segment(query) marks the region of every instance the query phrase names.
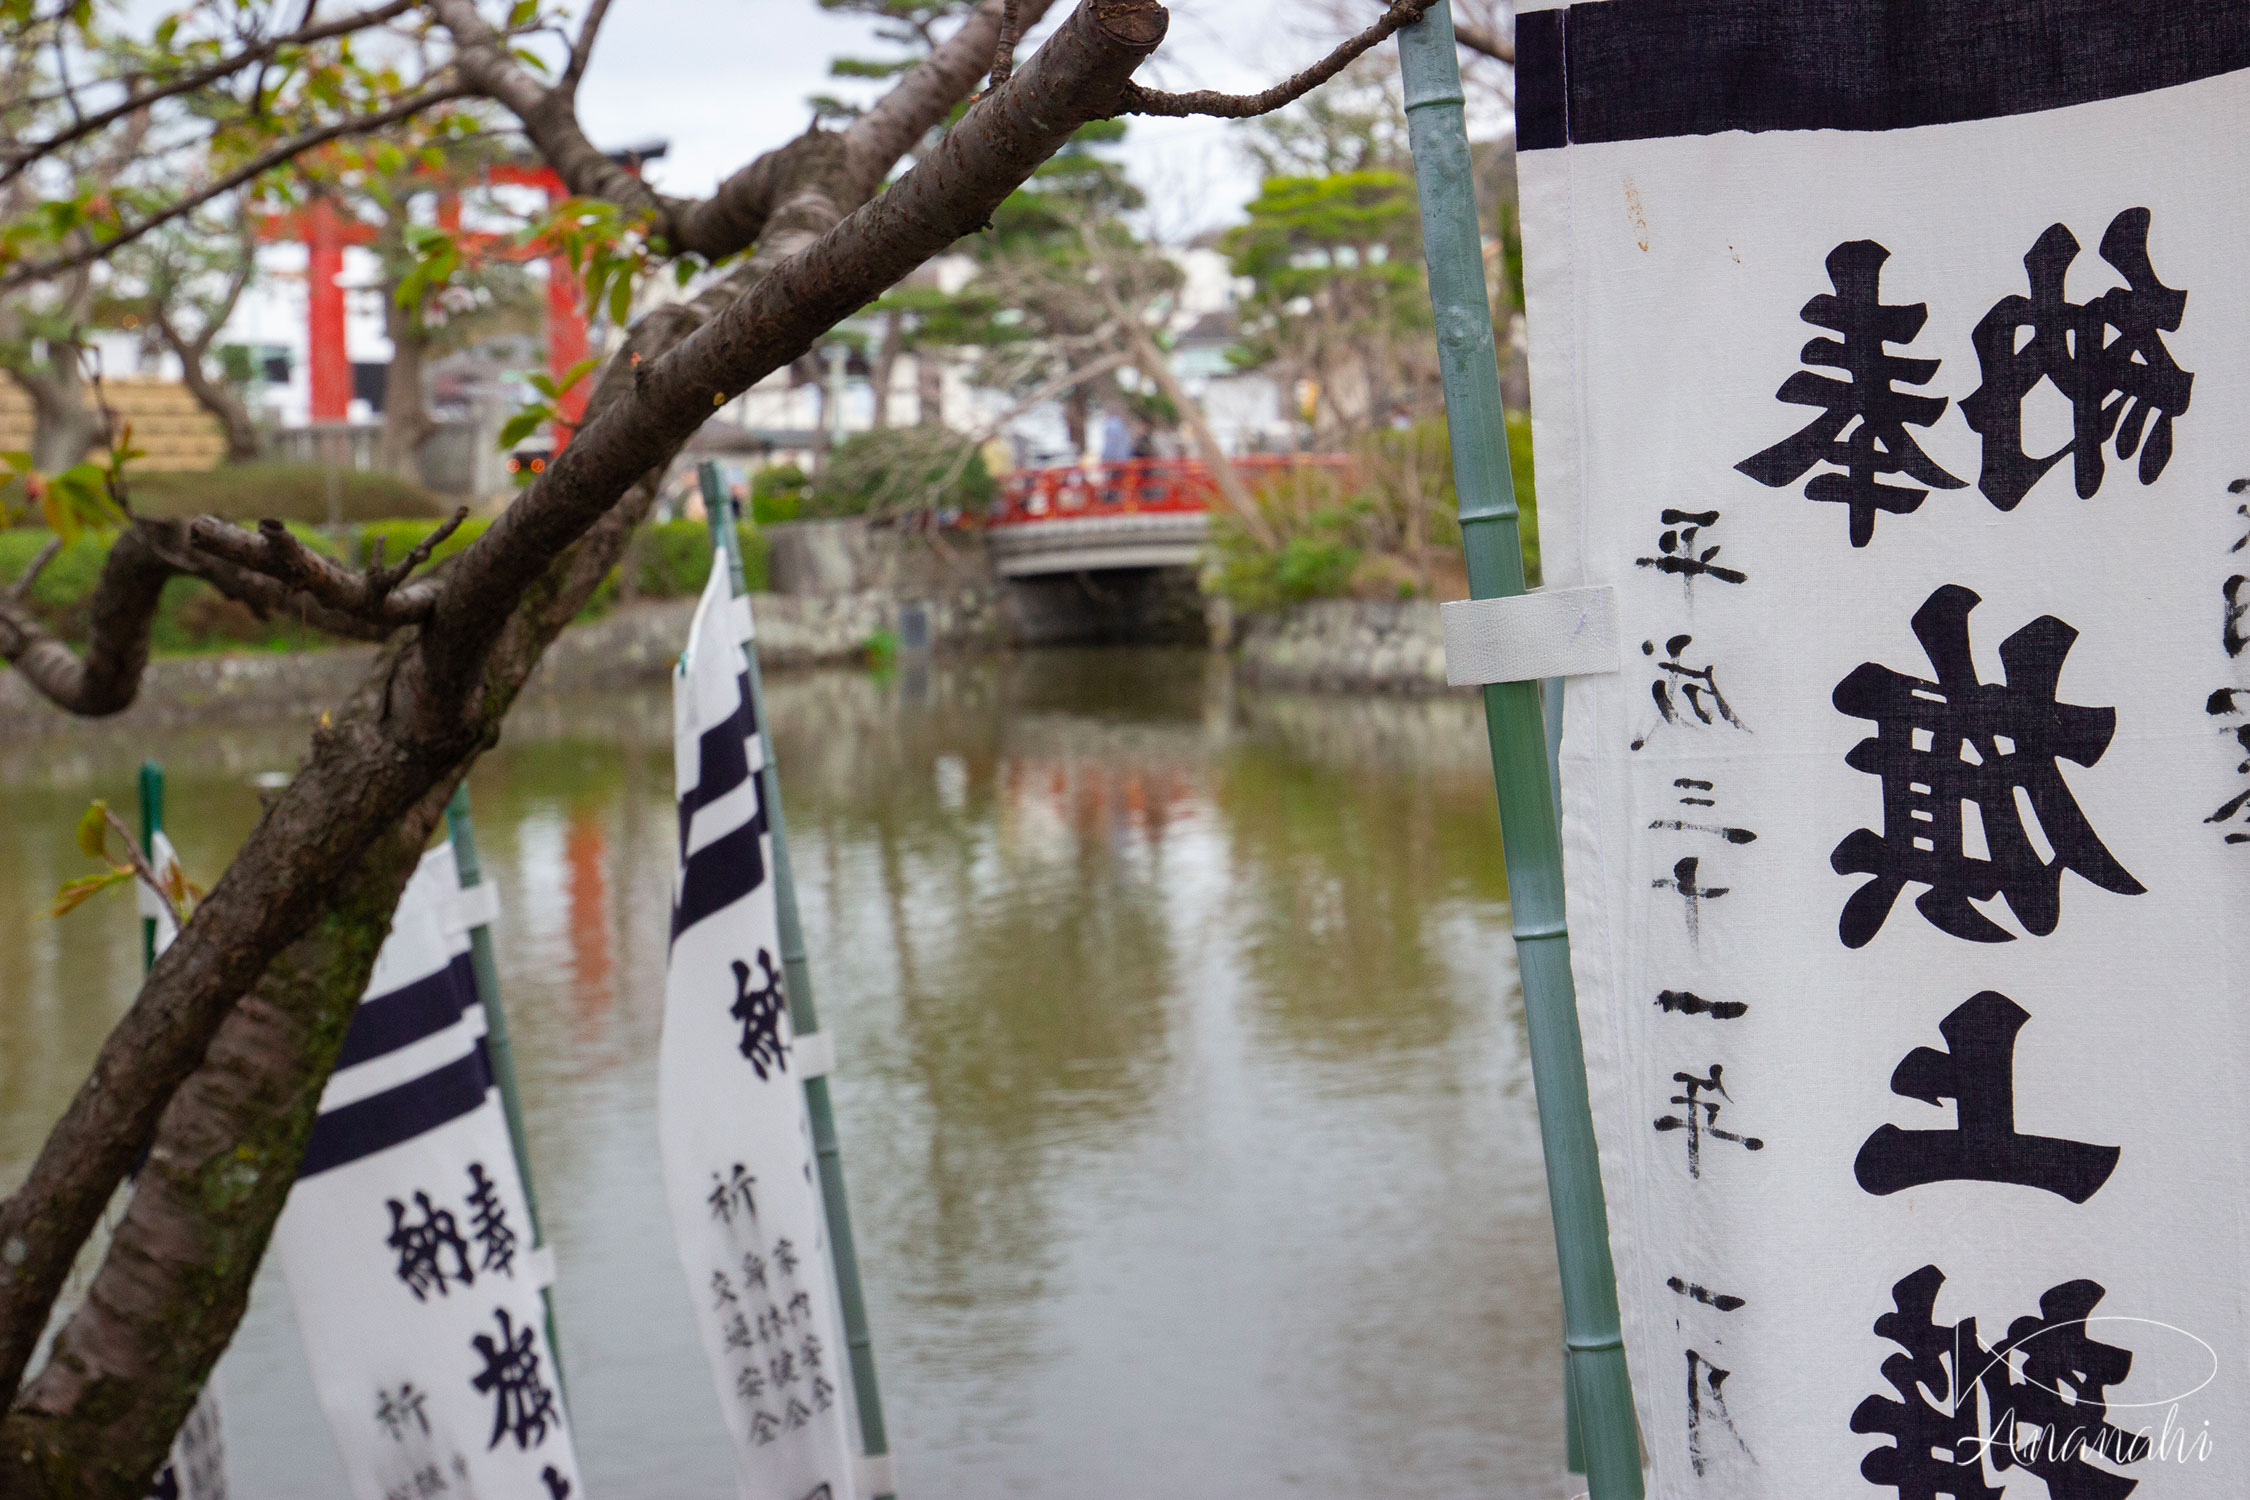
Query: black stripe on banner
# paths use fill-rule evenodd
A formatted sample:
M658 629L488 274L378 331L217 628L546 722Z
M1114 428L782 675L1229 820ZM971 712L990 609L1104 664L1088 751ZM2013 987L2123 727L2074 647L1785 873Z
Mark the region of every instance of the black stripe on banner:
M445 969L390 992L364 1000L354 1015L335 1066L339 1070L391 1052L455 1025L474 998L474 973L468 953L454 956Z
M679 845L683 867L678 897L675 903L671 933L675 940L684 929L755 890L766 878L761 840L768 824L761 794L755 811L745 823L689 855L687 846L696 812L750 780L747 743L757 730L751 709L747 675L737 677L738 707L727 719L699 735L697 783L678 803Z
M765 821L760 815L688 856L684 864L680 893L674 909L671 936L674 941L688 927L755 891L765 877L761 838Z
M1816 130L1879 131L2026 114L2172 87L2250 67L2250 12L2237 0L1595 0L1566 8L1518 17L1518 130L1521 149L1739 131Z
M493 1078L482 1038L461 1058L420 1077L364 1099L322 1113L317 1119L298 1175L300 1180L350 1163L423 1134L471 1111L483 1103Z

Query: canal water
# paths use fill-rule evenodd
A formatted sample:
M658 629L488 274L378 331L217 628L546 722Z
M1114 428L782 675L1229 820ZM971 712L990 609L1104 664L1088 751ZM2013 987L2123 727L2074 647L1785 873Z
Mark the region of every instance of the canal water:
M1198 652L1049 652L897 672L788 675L769 689L816 985L841 1058L834 1086L890 1421L907 1500L1566 1496L1553 1255L1481 721L1468 703L1255 692ZM668 696L650 692L527 701L472 781L483 858L503 897L497 941L542 1205L560 1261L557 1318L589 1500L730 1495L719 1413L662 1209L653 1101L673 839ZM142 756L167 763L173 832L192 874L214 874L255 816L253 777L294 763L300 731L276 726L0 745L0 1181L15 1183L135 985L140 955L129 898L113 893L60 921L43 915L59 883L88 869L71 830L91 796L128 809ZM340 1500L345 1491L274 1266L219 1372L237 1500Z

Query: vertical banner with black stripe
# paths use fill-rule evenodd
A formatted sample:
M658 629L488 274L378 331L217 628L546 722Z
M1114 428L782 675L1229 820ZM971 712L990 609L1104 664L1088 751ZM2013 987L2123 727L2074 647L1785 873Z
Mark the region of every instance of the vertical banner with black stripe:
M426 854L404 893L346 1040L275 1238L317 1388L357 1500L411 1500L450 1494L553 1500L580 1493L577 1464L539 1290L552 1274L531 1248L524 1194L484 1044L485 1024L470 963L466 911L450 844Z
M764 751L747 692L748 601L732 598L722 554L699 605L674 681L679 853L659 1076L659 1131L667 1190L688 1289L735 1452L744 1500L851 1500L855 1493L842 1390L845 1375L806 1111L783 987L769 836L757 778Z
M2250 1494L2250 1023L2250 304L2250 5L2202 0L1550 0L1521 7L1518 120L1540 526L1547 584L1613 591L1623 655L1617 671L1571 679L1562 762L1572 952L1627 1344L1658 1496L2217 1500Z

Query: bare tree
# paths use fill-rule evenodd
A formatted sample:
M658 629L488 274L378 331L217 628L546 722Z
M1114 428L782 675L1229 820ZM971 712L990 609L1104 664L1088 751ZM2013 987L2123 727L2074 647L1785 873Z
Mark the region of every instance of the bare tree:
M989 71L1007 11L1028 28L1050 7L1041 0L987 0L847 129L810 132L746 164L706 200L666 198L590 144L574 98L605 4L594 5L551 84L523 65L509 31L468 0L428 0L410 12L448 42L430 75L281 124L237 166L119 210L93 247L55 244L0 271L0 288L52 283L247 183L244 170L471 92L499 104L575 192L632 209L662 255L743 256L691 300L649 312L602 373L575 439L488 530L440 569L424 572L429 544L395 563L350 570L305 549L277 522L250 531L212 517L136 521L115 541L91 607L90 641L82 658L49 635L25 607L22 582L0 597L0 653L49 700L78 715L113 714L134 699L159 590L172 575L194 575L258 609L283 609L335 634L384 643L363 685L320 722L301 764L143 984L17 1191L0 1204L0 1382L14 1394L0 1425L0 1493L22 1497L137 1496L240 1318L254 1271L296 1172L320 1094L406 878L467 767L488 747L541 655L610 570L655 499L655 476L716 407L806 352L828 329L969 232L1086 122L1137 108L1178 112L1190 106L1131 84L1169 23L1158 0L1080 0L1046 42L931 145L924 141ZM118 1183L144 1158L135 1192L82 1305L63 1323L46 1366L24 1373L68 1267ZM243 99L274 50L271 29L229 43L228 72ZM113 87L128 104L180 82L177 65ZM1395 0L1370 30L1381 36L1418 17L1427 0ZM884 179L910 151L917 163L885 188ZM1196 103L1239 113L1242 100Z
M134 258L142 308L152 340L179 360L182 383L194 398L222 426L229 462L245 462L260 456L263 438L236 384L211 368L214 344L256 274L255 225L239 214L231 225L213 224L147 238Z

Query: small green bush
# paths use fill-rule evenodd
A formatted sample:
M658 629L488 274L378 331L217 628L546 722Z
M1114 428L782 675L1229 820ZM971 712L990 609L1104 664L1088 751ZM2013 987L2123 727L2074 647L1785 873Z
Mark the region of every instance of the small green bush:
M341 519L348 524L404 517L440 517L450 513L454 505L413 483L389 474L274 461L261 461L196 471L130 472L129 493L136 512L154 517L210 513L246 522L270 517L320 526L330 521L329 499L330 477L334 476Z
M853 435L832 449L799 509L806 518L830 518L929 507L983 508L998 490L980 455L958 434L934 424L907 428L877 429Z
M1459 588L1461 540L1446 423L1441 418L1368 434L1352 444L1350 471L1306 468L1267 481L1255 494L1259 515L1272 542L1260 541L1231 511L1213 509L1211 527L1212 560L1205 586L1246 610L1261 611L1322 597L1410 597L1444 587L1447 571ZM1536 586L1541 577L1535 474L1528 413L1509 412L1506 420L1527 579Z
M782 464L761 469L754 474L751 483L751 513L753 521L760 526L797 520L801 512L808 480L803 469L793 464Z

